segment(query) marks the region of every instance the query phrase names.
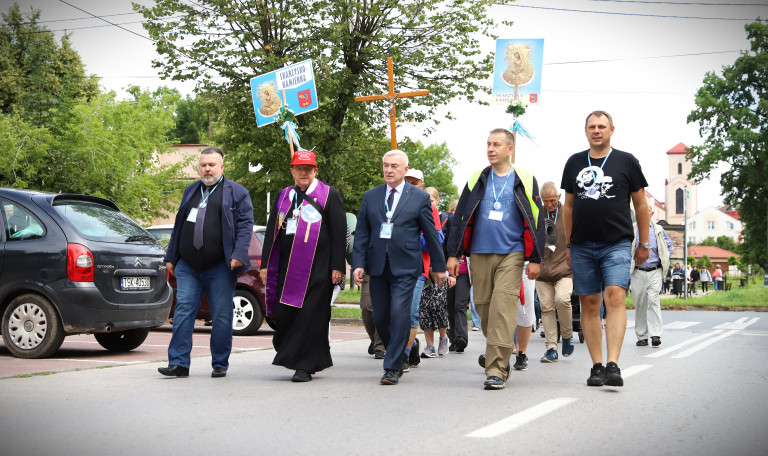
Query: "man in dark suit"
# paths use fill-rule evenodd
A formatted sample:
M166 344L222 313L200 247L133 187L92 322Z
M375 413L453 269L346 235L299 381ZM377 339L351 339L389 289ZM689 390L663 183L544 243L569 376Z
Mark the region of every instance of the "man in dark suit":
M370 292L376 329L386 348L382 384L389 385L397 384L402 373L402 363L410 329L410 306L417 277L423 272L420 233L424 232L424 238L432 260L432 270L436 272L438 286L446 281L446 264L441 244L434 226L429 197L427 193L404 181L404 177L408 169L408 156L400 150L391 150L383 156L383 173L386 183L365 192L361 206L355 233L353 264L353 277L356 284L360 284L366 271L370 276Z
M249 192L242 186L223 177L223 152L213 146L202 151L199 160L199 169L201 180L190 184L184 191L166 254L165 259L169 272L177 277L177 302L174 312L172 337L168 349L169 366L157 369L163 375L174 377L187 377L189 372L192 337L195 319L201 303L202 293L206 294L213 321L210 340L212 359L212 377L225 377L232 343L233 299L238 274L246 273L251 267L248 253L253 227L253 210Z

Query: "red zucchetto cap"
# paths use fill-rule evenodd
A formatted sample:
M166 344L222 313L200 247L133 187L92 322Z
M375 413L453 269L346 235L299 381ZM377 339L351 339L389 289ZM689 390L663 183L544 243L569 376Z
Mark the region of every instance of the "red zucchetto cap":
M311 151L305 150L299 150L294 153L291 163L291 167L298 165L309 165L317 167L315 154Z

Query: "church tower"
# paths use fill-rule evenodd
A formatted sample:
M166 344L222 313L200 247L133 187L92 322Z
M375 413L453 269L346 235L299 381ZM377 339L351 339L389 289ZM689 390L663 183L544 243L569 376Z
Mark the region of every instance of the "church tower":
M666 223L673 225L681 225L684 221L685 188L687 185L688 193L687 209L689 218L698 212L697 203L697 187L696 182L686 179L691 170L691 165L685 158L690 152L686 150L687 146L682 143L679 143L667 152L669 167L668 177L665 184Z

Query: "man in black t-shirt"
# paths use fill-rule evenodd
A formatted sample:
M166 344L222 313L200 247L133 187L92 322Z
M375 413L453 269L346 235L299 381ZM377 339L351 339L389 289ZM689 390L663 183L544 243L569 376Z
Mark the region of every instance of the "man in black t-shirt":
M634 235L629 203L631 198L639 226L648 226L649 218L644 189L647 184L638 161L632 154L611 148L610 141L614 128L611 116L604 111L594 111L587 117L585 131L590 146L589 150L574 154L566 161L561 186L565 191L564 218L566 237L566 258L573 271L574 294L580 297L582 327L593 364L587 384L591 386L623 386L618 360L626 328L626 315L625 300L632 258L632 243ZM647 261L650 246L648 229L639 234L638 246L633 255L637 265ZM602 340L600 309L603 299L606 307L606 324L607 364L603 367Z

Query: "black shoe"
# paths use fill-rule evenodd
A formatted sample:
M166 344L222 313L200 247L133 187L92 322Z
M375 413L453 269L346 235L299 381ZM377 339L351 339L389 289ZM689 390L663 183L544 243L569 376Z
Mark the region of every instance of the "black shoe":
M528 360L527 355L523 352L519 352L516 356L516 361L513 366L515 370L519 370L523 371L528 370Z
M457 350L457 345L454 343L453 343L449 345L449 352L456 352Z
M411 367L417 367L420 363L420 358L419 354L420 344L418 339L416 338L411 348L409 356L409 363Z
M463 353L468 344L466 339L462 337L461 337L457 339L456 344L456 352L459 353Z
M652 342L652 346L654 346L655 347L660 345L661 343L660 337L658 336L652 336L651 338Z
M648 339L641 339L636 342L636 346L647 346L648 344Z
M369 345L368 350L368 354L370 355L374 355L374 344L372 341Z
M403 353L402 357L401 372L405 373L410 371L409 355Z
M375 350L374 353L374 359L384 359L385 357L385 351L381 350Z
M605 385L610 386L620 387L624 384L619 367L613 362L608 362L605 368Z
M225 377L227 372L228 371L224 368L213 368L211 375L211 377L216 378Z
M390 369L386 369L384 374L380 381L381 384L386 385L395 385L399 382L399 378L402 374L397 370Z
M485 368L486 356L485 354L481 354L478 359L478 364L479 362L480 367Z
M169 365L171 366L158 368L158 372L165 376L176 377L189 377L189 369L181 366L175 365Z
M605 373L603 365L600 363L596 363L591 369L590 376L587 381L587 386L603 386L605 382Z
M308 382L312 380L311 374L308 371L304 370L298 369L293 376L292 379L293 382Z

